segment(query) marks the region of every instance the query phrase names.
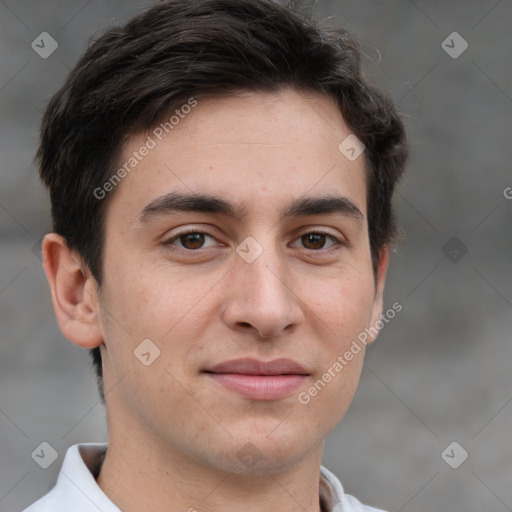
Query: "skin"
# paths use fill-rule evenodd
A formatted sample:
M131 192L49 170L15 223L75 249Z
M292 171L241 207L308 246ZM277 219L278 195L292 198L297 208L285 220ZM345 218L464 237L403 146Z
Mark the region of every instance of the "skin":
M333 100L325 95L287 90L275 94L251 93L220 99L204 99L124 178L110 198L105 219L104 278L101 289L61 237L49 233L43 242L44 264L60 329L69 340L84 348L101 346L109 433L109 449L97 482L103 490L122 511L267 511L318 511L318 478L325 438L344 416L354 396L364 359L364 348L305 406L296 397L318 380L349 347L358 334L379 319L388 258L387 248L382 251L376 281L372 271L366 214L367 206L364 156L350 162L337 147L351 133ZM283 399L265 401L250 399L216 384L202 370L215 364L241 357L269 360L284 357L297 361L310 372L304 384ZM243 220L216 214L189 212L169 212L143 223L137 218L147 204L166 193L174 191L215 194L246 207L247 215ZM362 212L363 220L342 212L279 220L280 209L297 197L335 194L347 198ZM160 349L160 356L147 367L133 354L136 347L147 337ZM246 263L235 250L248 235L254 238L264 251L253 263ZM262 458L250 468L241 462L236 453L249 442ZM165 241L189 228L207 234L202 245L186 237L174 240L171 251ZM120 165L145 142L147 134L132 137L125 145ZM327 236L317 241L302 236L316 229L342 241L338 244Z

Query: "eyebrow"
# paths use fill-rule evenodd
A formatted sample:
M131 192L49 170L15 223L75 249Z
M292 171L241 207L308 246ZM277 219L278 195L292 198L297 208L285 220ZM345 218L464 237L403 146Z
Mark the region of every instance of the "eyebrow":
M155 218L165 216L175 212L196 212L221 215L241 220L247 218L248 210L245 203L234 204L216 195L172 192L157 198L144 207L137 217L138 222L144 224ZM326 195L322 196L304 196L294 199L280 211L280 220L305 216L332 214L339 214L350 217L360 222L364 221L364 216L360 209L347 197L333 195Z

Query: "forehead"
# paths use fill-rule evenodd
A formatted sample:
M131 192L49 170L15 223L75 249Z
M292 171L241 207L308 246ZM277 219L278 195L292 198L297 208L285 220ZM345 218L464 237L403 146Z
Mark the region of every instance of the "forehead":
M310 195L343 195L353 201L362 212L366 212L366 187L364 154L351 162L338 148L351 133L332 98L318 93L302 93L292 90L285 90L278 93L246 93L230 97L198 99L188 103L195 106L168 115L168 122L129 139L124 146L117 168L125 168L124 178L117 184L109 209L119 209L132 220L152 201L172 191L195 194L221 195L234 204L243 204L245 214L269 215L272 209L282 214L284 203L289 203L295 198Z

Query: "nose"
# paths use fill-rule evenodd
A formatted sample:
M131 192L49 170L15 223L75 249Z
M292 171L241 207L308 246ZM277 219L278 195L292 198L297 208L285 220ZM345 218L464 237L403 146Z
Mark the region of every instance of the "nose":
M223 320L233 330L240 332L255 332L262 338L276 338L285 332L292 332L303 319L303 312L300 306L299 291L294 285L291 273L287 268L283 256L279 254L277 250L266 247L257 259L250 263L237 255L236 260L227 278L229 283L226 289L226 298L223 310Z

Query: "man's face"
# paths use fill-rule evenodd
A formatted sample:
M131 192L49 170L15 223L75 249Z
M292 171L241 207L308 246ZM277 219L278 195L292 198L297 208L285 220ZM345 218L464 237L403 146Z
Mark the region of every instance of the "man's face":
M332 369L362 331L376 321L381 311L380 293L376 295L369 244L364 156L350 162L337 147L350 133L332 99L318 94L303 95L291 90L276 94L250 94L222 99L203 100L160 141L150 133L156 143L117 187L106 212L100 320L106 350L102 350L110 435L121 435L146 450L161 452L233 472L262 471L288 467L321 449L323 439L343 417L355 393L363 361L364 347L337 372ZM234 217L227 211L182 211L160 198L169 194L214 196L234 206ZM341 197L332 209L303 209L299 199ZM120 166L149 140L142 134L126 143ZM253 466L244 455L262 458ZM263 364L279 359L289 359L269 366ZM294 216L285 211L295 202ZM308 391L318 380L317 393ZM378 285L383 286L385 267ZM232 366L218 366L235 360ZM323 377L331 369L331 379Z

